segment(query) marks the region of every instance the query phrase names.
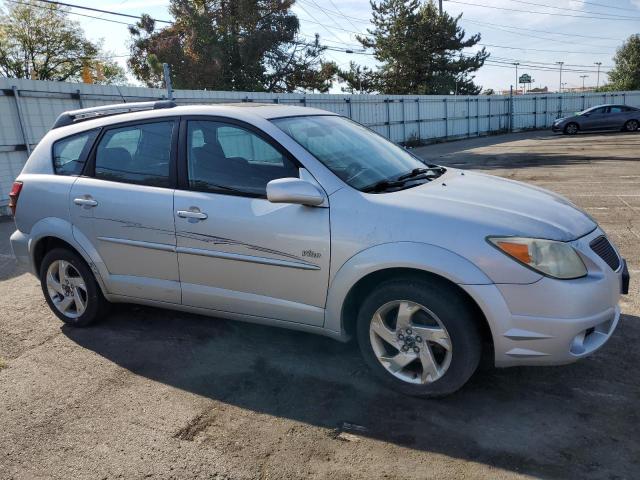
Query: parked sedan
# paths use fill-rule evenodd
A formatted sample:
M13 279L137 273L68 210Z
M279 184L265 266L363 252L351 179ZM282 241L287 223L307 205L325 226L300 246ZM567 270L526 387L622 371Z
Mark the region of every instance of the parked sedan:
M572 116L565 117L555 120L552 126L552 131L557 132L561 131L565 134L576 134L580 131L597 130L620 130L633 132L638 130L640 123L640 109L624 105L602 105L589 108Z

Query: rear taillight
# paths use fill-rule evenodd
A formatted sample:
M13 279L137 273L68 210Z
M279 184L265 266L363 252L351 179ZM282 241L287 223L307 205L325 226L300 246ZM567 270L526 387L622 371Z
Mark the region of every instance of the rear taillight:
M11 214L15 216L17 205L18 199L23 186L23 182L19 181L15 181L12 186L11 190L9 194L9 209Z

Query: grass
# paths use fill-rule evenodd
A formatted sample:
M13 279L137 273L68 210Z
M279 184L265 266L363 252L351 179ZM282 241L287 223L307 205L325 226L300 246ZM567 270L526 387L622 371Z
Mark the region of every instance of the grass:
M7 362L1 357L0 358L0 371L8 366Z

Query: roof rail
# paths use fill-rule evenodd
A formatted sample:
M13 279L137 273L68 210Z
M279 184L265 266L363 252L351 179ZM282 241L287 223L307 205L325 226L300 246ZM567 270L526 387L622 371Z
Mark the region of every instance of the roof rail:
M162 100L159 101L123 103L119 104L107 105L64 112L58 116L52 128L53 129L96 118L139 111L173 108L177 105L173 100Z

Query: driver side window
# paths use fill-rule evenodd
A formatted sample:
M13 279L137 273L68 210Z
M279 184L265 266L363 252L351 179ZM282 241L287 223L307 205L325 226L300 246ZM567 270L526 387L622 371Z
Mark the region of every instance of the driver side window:
M187 130L187 154L189 187L193 190L218 193L237 194L260 197L266 195L266 184L273 179L298 176L297 166L270 144L251 131L235 125L214 121L197 121L188 121Z

